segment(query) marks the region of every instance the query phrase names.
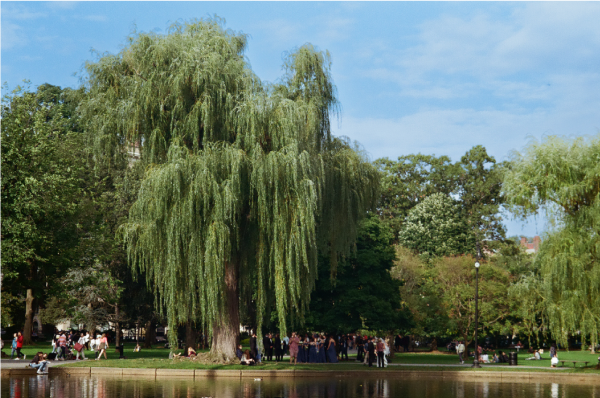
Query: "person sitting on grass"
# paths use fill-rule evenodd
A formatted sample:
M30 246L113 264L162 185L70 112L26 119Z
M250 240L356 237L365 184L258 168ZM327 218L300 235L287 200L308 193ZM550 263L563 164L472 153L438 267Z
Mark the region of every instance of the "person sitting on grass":
M41 352L38 352L34 357L30 364L29 363L28 367L36 368L37 370L37 374L48 374L47 369L48 365L47 356Z
M187 351L187 357L193 358L191 357L196 357L197 355L196 351L190 346Z
M246 365L251 366L255 364L255 360L252 357L250 353L250 350L246 349L241 358L240 363L242 365Z
M528 360L540 360L541 358L540 352L537 350L535 350L533 354L534 354L534 356L525 359Z
M140 343L137 343L135 348L134 348L133 352L140 352L141 348L139 344Z
M506 363L508 362L508 358L505 352L501 351L499 351L499 363Z
M236 357L241 360L242 356L243 356L242 345L240 344L236 350Z
M499 363L500 361L500 360L497 354L494 352L492 361L494 362L492 363Z

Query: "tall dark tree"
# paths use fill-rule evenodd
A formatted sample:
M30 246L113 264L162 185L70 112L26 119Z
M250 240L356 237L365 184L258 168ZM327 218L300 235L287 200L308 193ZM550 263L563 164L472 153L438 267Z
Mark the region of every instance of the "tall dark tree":
M473 252L480 257L484 254L485 243L504 239L505 231L500 214L500 206L505 202L502 194L503 164L497 164L495 158L489 155L483 146L478 145L469 150L461 159L459 165L461 169L459 176L459 193L462 206L462 215L466 221L469 232L475 245Z
M401 283L390 275L390 270L394 266L395 252L392 242L392 231L375 215L371 215L361 223L356 244L356 252L338 264L337 279L331 279L329 274L330 266L328 258L322 258L319 267L319 277L315 290L311 296L310 311L307 317L307 326L312 330L321 330L334 333L348 333L363 329L388 332L409 327L409 319L401 304L399 290Z
M378 174L365 157L348 142L330 136L329 117L336 108L335 88L331 80L329 55L317 51L309 44L286 56L284 76L279 84L265 85L252 72L243 55L247 37L224 29L217 19L173 26L167 35L137 33L119 54L101 57L98 62L88 64L90 96L82 108L98 156L107 159L138 143L146 170L137 199L121 232L128 245L129 258L136 272L144 272L155 291L159 307L165 311L171 331L191 320L205 324L213 333L212 354L227 360L234 358L239 321L240 296L248 289L255 289L259 331L267 303L273 301L283 333L289 313L302 313L308 302L317 271L317 249L330 253L333 274L339 253L347 253L356 235L356 224L377 196Z

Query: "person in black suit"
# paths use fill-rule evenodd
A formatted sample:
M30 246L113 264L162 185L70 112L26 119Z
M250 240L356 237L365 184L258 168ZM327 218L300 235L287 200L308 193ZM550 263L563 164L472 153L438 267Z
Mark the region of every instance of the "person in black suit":
M279 334L276 334L273 344L274 344L275 355L276 361L282 361L283 359L281 343L281 340Z
M250 350L251 354L254 359L257 359L258 352L257 347L257 337L255 332L253 332L251 337L250 340Z
M272 361L273 351L273 346L271 337L272 335L271 334L267 334L263 339L263 344L265 352L265 359L269 361Z
M357 352L357 356L356 360L361 363L364 359L364 344L363 337L360 335L358 335L356 341Z
M375 353L375 343L374 338L371 338L368 344L368 359L369 367L372 367L372 365L376 358Z

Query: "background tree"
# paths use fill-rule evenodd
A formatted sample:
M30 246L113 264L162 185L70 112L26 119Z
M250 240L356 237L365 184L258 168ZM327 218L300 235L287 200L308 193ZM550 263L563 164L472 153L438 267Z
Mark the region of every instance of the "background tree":
M128 245L129 258L135 270L144 273L155 291L158 307L166 313L171 332L180 324L198 320L213 332L212 354L232 360L239 328L239 299L249 289L255 289L259 331L268 301L274 302L283 334L288 313L302 313L306 308L316 275L318 247L331 256L331 273L335 275L338 253L348 252L356 234L356 225L376 196L378 173L351 143L330 136L329 116L337 104L329 70L329 57L307 44L285 58L285 75L280 84L266 86L253 74L243 55L247 37L224 30L216 19L176 25L166 35L139 34L130 38L129 45L116 55L105 56L88 65L90 96L82 109L97 155L108 161L128 145L139 143L142 161L148 168L122 234Z
M459 205L450 197L441 193L437 193L426 198L409 211L408 215L399 233L399 243L404 246L419 253L435 256L440 256L458 254L469 252L469 232Z
M330 265L327 258L323 258L319 265L319 276L315 290L311 295L310 310L306 317L306 325L311 330L321 330L333 333L351 333L365 329L386 332L409 328L410 324L407 314L401 305L399 290L401 283L390 276L390 270L394 264L395 256L390 229L373 214L361 222L356 245L356 252L338 264L337 278L333 280L329 277Z
M410 210L427 197L436 193L442 193L448 195L456 191L459 172L459 168L446 156L437 157L433 155L413 154L399 157L396 162L386 158L379 159L374 162L382 174L381 185L381 196L378 205L378 211L383 221L391 227L395 243L398 238L398 234L404 221Z
M415 328L413 332L418 335L436 338L453 338L459 336L468 344L473 341L475 328L474 317L475 277L474 258L469 255L437 258L430 261L421 261L411 253L400 249L401 256L394 271L395 277L401 278L404 282L401 292L415 318ZM514 307L508 299L508 289L511 279L510 274L502 265L490 262L482 264L480 269L479 290L480 294L479 315L480 335L511 334L513 331L507 321L514 312Z
M478 145L469 150L460 160L459 186L458 192L463 209L462 215L465 220L474 244L473 249L465 252L475 253L478 257L482 257L484 249L489 249L487 243L502 240L505 236L505 231L500 214L500 206L505 202L502 193L502 177L503 164L497 164L494 158L488 154L483 146Z
M14 304L20 304L25 299L25 318L23 332L26 344L30 343L35 308L47 292L47 286L54 287L53 281L62 276L73 263L79 242L80 232L79 205L84 195L82 189L86 158L81 134L72 130L77 123L72 113L78 92L49 85L41 85L36 92L20 87L2 98L2 149L2 295L11 294L22 299Z
M547 325L552 336L565 346L570 334L581 333L583 342L588 338L593 347L600 340L600 268L599 264L600 228L600 136L589 138L567 139L551 136L541 142L533 141L520 153L514 153L511 160L511 166L505 176L504 189L513 211L519 215L537 214L538 210L545 209L548 218L554 226L545 237L535 260L535 267L539 269L538 284L531 284L531 277L517 286L520 292L533 291L543 302L542 318ZM532 324L540 315L535 309L537 305L532 305L527 315Z

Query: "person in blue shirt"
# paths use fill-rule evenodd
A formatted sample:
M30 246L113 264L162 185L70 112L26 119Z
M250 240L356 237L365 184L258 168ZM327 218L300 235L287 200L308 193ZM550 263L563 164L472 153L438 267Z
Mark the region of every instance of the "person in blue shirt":
M12 342L11 357L12 360L14 356L17 352L17 333L14 333L14 338Z

